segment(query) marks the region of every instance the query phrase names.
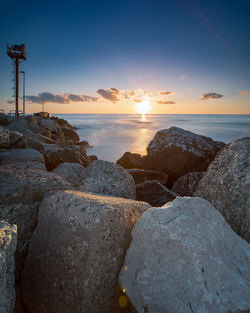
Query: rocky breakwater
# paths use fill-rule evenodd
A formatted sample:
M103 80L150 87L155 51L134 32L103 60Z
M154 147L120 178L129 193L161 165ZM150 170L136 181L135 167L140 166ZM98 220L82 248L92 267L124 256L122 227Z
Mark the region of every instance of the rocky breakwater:
M208 313L249 312L250 306L250 246L234 232L224 219L222 215L206 200L199 198L180 197L160 208L151 208L144 213L132 230L132 242L127 252L123 267L119 276L119 280L136 312L164 313L203 312Z
M205 198L212 203L215 207L224 217L234 230L237 233L243 238L249 242L250 242L250 137L235 140L220 151L205 173L198 185L195 195Z
M125 254L131 240L131 231L133 226L142 214L149 208L148 204L128 199L102 196L73 191L58 191L47 193L44 197L39 210L38 224L32 236L29 251L25 263L21 282L23 302L29 311L35 313L46 313L50 312L61 313L70 313L75 312L82 313L89 312L94 313L125 312L127 311L119 306L119 298L122 293L118 286L117 278L124 259Z
M5 221L0 220L0 313L12 313L14 308L15 302L15 281L14 272L15 268L14 255L16 247L17 237L17 229L16 225L11 225Z
M190 196L194 193L203 174L216 155L225 145L223 142L214 141L210 138L193 133L177 127L172 127L168 129L158 131L147 147L147 155L141 156L138 154L127 152L116 162L125 168L133 177L137 186L138 192L138 200L143 200L153 204L147 199L156 197L161 198L163 190L172 193L164 187L171 189L175 194L184 196L186 195ZM153 187L151 195L148 186L150 182L156 180L162 185L150 183ZM161 203L156 201L154 205Z

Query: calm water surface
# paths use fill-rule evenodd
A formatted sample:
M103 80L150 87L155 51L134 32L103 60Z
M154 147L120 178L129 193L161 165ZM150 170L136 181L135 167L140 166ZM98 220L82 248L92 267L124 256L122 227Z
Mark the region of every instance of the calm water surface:
M88 150L88 154L95 154L100 159L111 161L116 161L127 151L143 154L146 154L146 148L148 144L158 130L168 128L172 126L177 126L190 131L213 138L214 140L223 141L227 143L235 139L250 136L250 115L171 115L167 114L151 115L147 115L144 120L140 115L112 114L57 114L56 116L66 119L70 123L78 128L77 131L81 140L86 140L94 147Z

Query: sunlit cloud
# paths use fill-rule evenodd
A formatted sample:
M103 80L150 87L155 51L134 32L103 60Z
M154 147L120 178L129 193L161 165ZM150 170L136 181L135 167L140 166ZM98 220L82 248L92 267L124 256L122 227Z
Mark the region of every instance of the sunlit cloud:
M155 103L160 104L176 104L176 102L172 101L162 101L160 100Z
M98 97L92 97L87 95L83 95L79 94L80 95L74 94L58 94L47 92L43 92L36 95L28 95L25 97L27 101L34 103L38 103L41 104L44 102L59 103L64 104L68 104L72 102L80 102L93 101L97 101Z
M235 92L236 92L240 95L241 95L245 96L250 95L250 91L242 90L243 91L238 90L235 90Z
M115 102L119 101L119 98L116 96L119 94L119 90L113 87L107 89L106 90L104 89L99 89L98 88L97 93L100 95L104 98L113 102Z
M143 101L140 99L134 99L133 101L137 103L139 103Z
M203 94L200 99L202 100L213 99L218 99L223 97L223 96L222 94L214 93L203 93Z
M161 94L159 95L168 95L173 93L170 91L163 91L159 93Z

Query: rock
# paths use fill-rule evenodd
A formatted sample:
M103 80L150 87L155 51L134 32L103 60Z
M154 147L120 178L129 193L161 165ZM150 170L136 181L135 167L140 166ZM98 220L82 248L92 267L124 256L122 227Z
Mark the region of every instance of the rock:
M20 140L22 136L23 135L19 132L14 131L10 131L6 128L2 126L0 126L0 149L5 149L10 148Z
M200 198L177 197L175 201L169 203L161 208L152 208L143 214L133 229L131 245L127 252L124 264L119 277L120 284L126 291L127 296L138 313L148 312L153 313L166 313L201 312L208 313L249 312L250 306L250 246L233 231L220 214L209 202Z
M56 122L55 122L51 119L47 118L49 119L41 119L40 124L40 125L48 130L52 133L57 134L59 133L59 127Z
M98 160L98 157L95 155L88 155L88 157L90 161L90 162L94 162L94 161Z
M84 140L85 141L81 141L80 140L79 145L84 147L85 148L89 148L93 147L89 145L88 141Z
M140 184L150 180L154 180L158 181L162 184L166 184L168 179L168 175L165 173L160 172L156 171L139 169L128 169L128 173L132 176L135 182L135 184Z
M53 121L59 126L64 128L75 129L69 122L68 124L68 121L61 118L55 117L53 117L49 118Z
M151 206L155 206L159 207L174 199L175 199L176 195L161 184L157 181L147 181L147 182L140 184L136 185L136 200L148 202Z
M65 180L71 183L75 188L79 188L81 181L87 177L87 169L79 164L75 163L61 163L59 166L52 171L61 177Z
M86 152L80 147L75 145L62 147L59 145L54 144L56 145L49 144L51 145L45 145L44 148L43 153L45 160L46 167L49 171L55 168L61 163L78 163L82 165L83 166L87 166L89 165L89 161L86 155Z
M80 191L87 192L96 193L105 195L109 195L126 198L135 199L135 186L133 178L128 173L128 172L119 165L111 162L101 160L97 160L90 164L87 168L87 177L81 181Z
M70 191L59 191L46 194L39 209L38 224L32 236L29 250L22 275L21 285L24 302L29 311L36 313L52 312L69 313L75 312L82 313L89 312L93 313L124 312L118 305L117 277L124 259L125 252L131 240L131 229L143 212L150 207L146 204L126 199L102 196Z
M0 313L12 313L14 308L15 302L15 281L14 274L15 266L14 255L16 247L17 233L17 229L16 225L11 225L1 219L0 224Z
M0 150L0 165L4 165L27 162L29 163L32 162L36 162L44 164L44 158L42 154L37 151L33 149L10 149L8 150Z
M7 115L6 115L2 113L0 113L0 125L4 126L8 124L9 123Z
M174 184L172 189L170 190L180 196L192 196L194 193L198 185L200 180L204 174L204 172L192 172L185 174L186 175L180 177Z
M118 160L117 161L116 163L127 169L143 169L144 167L144 157L143 157L139 154L135 153L125 152L123 156Z
M37 222L37 213L39 205L45 192L53 190L68 189L73 189L72 185L64 180L56 174L47 172L43 164L36 162L23 163L11 164L4 166L0 166L0 218L5 220L12 224L16 224L18 228L18 239L16 257L16 276L19 277L25 255L27 251L29 240Z
M194 195L196 195L206 199L212 203L220 212L236 233L249 242L250 242L250 137L234 141L228 145L217 155L215 159L210 165L207 171L202 178Z
M71 141L75 144L79 143L80 139L78 135L73 129L67 128L61 128L61 130L66 140L73 140Z
M165 172L169 175L169 182L174 182L180 177L189 172L206 170L211 161L212 161L219 150L222 149L225 144L221 142L214 141L210 138L193 133L177 127L172 127L168 129L158 131L146 149L148 153L145 162L145 168Z

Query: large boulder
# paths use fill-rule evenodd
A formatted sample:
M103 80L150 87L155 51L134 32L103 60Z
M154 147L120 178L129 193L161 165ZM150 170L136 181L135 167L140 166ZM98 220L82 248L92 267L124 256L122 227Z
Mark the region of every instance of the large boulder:
M127 171L119 165L111 162L100 160L98 160L91 163L87 168L87 177L82 180L81 183L80 190L84 192L88 192L127 198L134 199L136 194L134 181L131 175L129 175Z
M179 197L161 208L152 208L144 213L133 229L131 245L127 252L124 264L119 277L120 284L126 291L127 296L138 313L167 313L199 312L208 313L249 312L250 306L250 246L234 232L221 215L210 203L200 198Z
M156 171L140 169L128 169L128 173L132 176L135 182L135 184L140 184L145 182L149 180L154 180L158 181L162 184L166 184L168 179L168 175L165 173L160 172Z
M193 133L177 127L172 127L168 129L158 131L150 143L147 148L147 156L145 162L145 168L165 172L169 175L169 180L173 182L182 176L189 172L196 171L202 171L206 169L217 153L226 144L214 141L210 138Z
M135 153L125 152L123 156L118 160L117 161L116 163L123 167L127 169L130 169L135 168L140 169L144 168L144 157L143 157L139 154Z
M167 203L168 202L174 200L176 196L173 192L169 190L164 186L157 181L147 181L144 183L136 185L136 200L143 201L144 201L148 203L152 206L160 207Z
M0 218L5 220L12 224L16 224L18 228L18 238L16 256L16 272L17 278L19 277L23 262L28 246L31 235L36 225L38 208L45 192L53 190L69 189L73 189L72 185L61 178L61 177L54 173L48 173L42 163L36 162L19 163L0 166Z
M206 199L212 203L221 213L237 234L238 233L242 238L250 242L250 137L234 141L228 145L217 155L215 159L210 165L207 171L202 178L194 195L196 195Z
M26 163L34 163L32 162L44 164L44 158L42 154L35 150L30 148L26 148L28 149L16 149L0 150L0 164L3 165L11 164Z
M60 163L77 163L83 166L88 166L90 162L87 157L86 152L82 147L75 145L63 146L55 144L48 144L44 146L43 153L45 160L46 167L48 170L52 170L57 167Z
M34 313L70 313L74 312L81 313L89 312L96 313L125 312L119 308L118 301L121 293L117 287L117 278L124 259L125 253L131 239L131 229L143 212L149 208L147 204L127 199L102 196L70 191L58 191L46 194L39 209L38 224L32 236L28 255L26 259L21 282L23 301L28 310Z
M75 163L62 163L51 172L55 173L64 179L72 184L75 188L79 188L81 184L81 181L87 177L87 169L79 164Z
M78 135L73 129L67 128L61 128L61 130L63 134L65 139L68 140L73 140L71 141L75 144L79 143L80 139Z
M6 128L7 127L0 126L0 149L5 149L10 148L13 146L21 139L22 135L20 132L15 131L11 131Z
M0 313L13 313L15 302L15 281L14 274L15 266L14 255L16 247L17 235L17 229L16 225L11 225L5 221L1 220L0 223Z
M181 196L192 196L196 190L199 183L199 182L204 174L204 172L192 172L185 174L186 175L180 177L174 184L172 189L170 190L172 191L178 195Z
M42 127L48 130L52 133L57 133L55 134L59 133L59 131L60 127L58 126L56 122L48 118L49 119L41 119L40 124Z

